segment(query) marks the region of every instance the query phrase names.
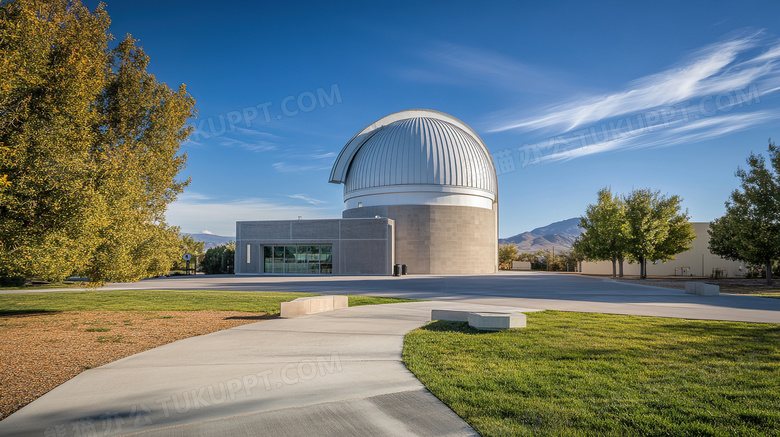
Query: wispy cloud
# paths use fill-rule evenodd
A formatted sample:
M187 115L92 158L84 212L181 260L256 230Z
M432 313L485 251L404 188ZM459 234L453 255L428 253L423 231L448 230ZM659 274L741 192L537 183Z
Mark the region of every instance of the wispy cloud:
M541 130L568 132L598 121L631 114L646 112L667 106L673 106L710 96L731 92L756 84L761 92L776 87L780 72L777 61L780 56L780 49L775 46L757 55L751 53L754 49L767 46L759 32L733 38L703 48L681 64L660 73L644 77L630 83L624 89L611 93L589 96L553 105L540 111L543 115L526 117L506 113L494 118L490 132L503 131L515 129L524 131ZM767 83L776 85L766 87Z
M251 198L238 200L215 198L197 193L187 192L180 196L178 200L170 205L166 216L168 223L181 227L184 232L196 232L203 229L207 229L217 235L230 236L235 236L235 222L253 220L293 220L301 216L306 219L331 218L340 216L340 209L307 204L296 203L262 198Z
M271 142L262 140L256 141L244 141L227 137L221 137L218 144L224 147L237 147L246 150L258 152L275 150L278 148L277 145Z
M543 67L520 62L507 56L489 50L441 42L425 48L416 53L423 62L414 67L403 67L399 71L402 78L420 82L457 85L472 85L476 82L506 90L510 89L514 91L540 93L554 92L558 93L571 88L563 73L554 71L548 67Z
M767 110L741 114L734 114L696 120L675 119L659 130L640 130L608 133L605 140L583 145L579 144L575 147L564 147L550 154L540 154L532 158L540 161L554 161L567 160L610 151L667 147L706 140L743 130L777 119L780 115L780 111L772 110Z
M335 158L338 154L334 152L327 152L325 153L316 153L309 155L310 158L315 159L326 159Z
M522 163L566 160L611 151L670 146L703 141L772 122L776 123L780 116L775 104L767 102L771 94L780 90L780 45L777 40L768 41L759 31L730 38L703 48L675 67L635 80L616 92L585 96L558 103L545 108L533 108L536 115L524 116L506 111L490 116L491 132L507 131L528 132L526 138L548 138L519 148Z
M327 170L331 168L330 165L318 164L302 164L283 162L278 162L271 165L276 170L280 172L295 172L316 171Z
M293 199L297 199L305 201L307 203L314 205L318 205L327 203L327 202L310 197L308 195L304 194L295 194L291 195L286 196Z
M267 132L249 128L245 128L236 126L234 129L239 133L247 135L255 136L259 136L271 139L278 140L283 139L280 136Z

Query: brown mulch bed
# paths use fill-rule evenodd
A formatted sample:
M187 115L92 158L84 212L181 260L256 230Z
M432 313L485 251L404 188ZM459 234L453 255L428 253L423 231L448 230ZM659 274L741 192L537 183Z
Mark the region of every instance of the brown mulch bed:
M127 311L115 312L101 311L60 312L17 314L0 314L0 420L59 385L87 369L94 368L146 350L182 339L205 334L273 317L260 313L217 311L171 311L149 312Z

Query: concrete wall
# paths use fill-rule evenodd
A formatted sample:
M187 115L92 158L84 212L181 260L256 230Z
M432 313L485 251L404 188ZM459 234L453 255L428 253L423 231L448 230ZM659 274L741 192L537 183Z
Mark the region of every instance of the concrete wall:
M442 205L391 205L389 206L373 206L349 209L343 212L343 218L370 217L389 217L395 221L395 263L407 265L409 274L480 274L496 272L498 263L497 256L497 206L492 210L474 207Z
M263 274L263 246L272 245L332 245L333 274L362 274L391 275L394 262L394 221L386 218L360 219L297 220L283 221L256 221L236 222L236 244L235 267L236 274Z
M532 266L531 267L531 262L525 261L512 261L512 265L511 269L514 270L531 270Z
M727 260L711 253L708 248L710 238L708 233L709 223L703 222L692 223L697 237L691 244L692 249L680 254L673 260L663 263L653 264L648 261L647 274L651 276L711 276L713 268L726 269L728 277L744 276L746 269L744 263ZM612 275L612 261L590 262L582 262L582 273L589 274L599 274ZM624 263L624 275L639 275L639 265Z

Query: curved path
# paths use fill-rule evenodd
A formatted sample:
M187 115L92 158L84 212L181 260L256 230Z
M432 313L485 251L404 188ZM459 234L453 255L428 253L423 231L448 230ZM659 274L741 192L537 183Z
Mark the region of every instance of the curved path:
M502 308L454 303L421 302L357 307L291 319L275 319L246 325L165 345L82 373L0 422L0 436L77 436L138 434L145 436L420 436L470 436L477 435L466 423L426 390L401 362L403 337L407 332L429 321L431 309L497 310Z

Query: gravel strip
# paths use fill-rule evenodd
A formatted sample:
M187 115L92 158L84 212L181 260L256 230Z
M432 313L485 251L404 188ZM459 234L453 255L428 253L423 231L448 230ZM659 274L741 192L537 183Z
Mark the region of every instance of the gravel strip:
M150 312L124 311L120 312L96 311L78 311L6 315L0 315L0 420L85 370L97 367L146 350L182 339L205 334L273 317L260 313L213 311L172 311Z

